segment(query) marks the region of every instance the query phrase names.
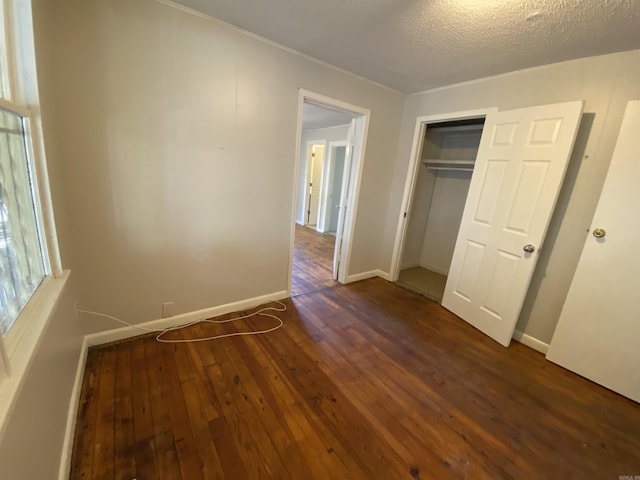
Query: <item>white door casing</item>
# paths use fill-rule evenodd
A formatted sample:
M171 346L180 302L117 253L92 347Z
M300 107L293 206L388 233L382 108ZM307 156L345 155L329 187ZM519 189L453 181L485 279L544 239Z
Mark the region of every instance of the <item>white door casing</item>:
M591 232L598 228L605 230L603 237L588 236L547 354L547 359L634 400L640 403L640 306L638 299L638 277L640 273L640 256L636 253L640 240L640 224L638 220L637 208L640 203L640 137L640 101L630 101L627 106L618 139L592 224Z
M406 177L401 209L397 225L389 275L392 282L398 280L407 233L409 214L412 210L418 174L418 169L423 168L421 156L427 125L458 120L479 119L484 119L489 112L497 111L497 107L488 108L424 116L419 116L416 120L409 164Z
M337 273L334 269L334 275L340 283L348 283L351 279L349 270L353 244L358 202L365 157L370 115L370 110L362 107L300 88L298 92L298 109L296 133L296 152L300 151L303 120L303 103L310 103L351 113L355 119L355 131L353 143L353 152L350 156L351 164L345 174L349 188L349 204L340 209L344 218L340 222L339 236L341 236L340 245L340 266ZM290 238L289 265L287 279L287 292L291 292L295 239L297 208L301 185L298 184L300 164L296 161L294 165L294 184L292 202L292 217L290 227Z
M573 146L582 111L583 101L572 102L497 112L490 112L487 116L451 265L442 305L504 346L509 345L559 191ZM528 244L535 250L530 254L523 250Z

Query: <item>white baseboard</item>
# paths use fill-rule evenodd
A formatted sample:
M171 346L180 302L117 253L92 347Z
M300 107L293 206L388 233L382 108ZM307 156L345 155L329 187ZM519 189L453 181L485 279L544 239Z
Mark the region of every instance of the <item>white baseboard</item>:
M448 271L444 271L436 267L433 267L423 263L422 262L419 266L424 269L446 276L448 277L449 273Z
M81 391L89 345L86 336L82 343L78 361L74 383L71 395L67 417L65 435L61 456L61 460L59 474L59 480L68 480L70 475L71 461L75 429Z
M377 270L373 270L352 275L349 275L346 280L346 283L350 283L370 278L376 277L380 277L386 280L390 279L390 274L379 269L375 269Z
M145 329L160 330L218 316L251 308L276 300L280 300L288 297L287 290L281 291L235 302L177 315L172 317L158 319L145 322L135 325ZM100 345L144 334L144 331L134 327L128 326L88 335L85 338L90 346Z
M515 330L512 337L515 340L537 351L546 355L549 349L549 344L543 342L529 335L519 331Z
M379 269L375 271L377 272L377 276L385 280L390 281L391 281L391 278L389 273Z
M401 264L399 270L403 270L411 268L419 267L421 266L419 262L412 262L405 264Z

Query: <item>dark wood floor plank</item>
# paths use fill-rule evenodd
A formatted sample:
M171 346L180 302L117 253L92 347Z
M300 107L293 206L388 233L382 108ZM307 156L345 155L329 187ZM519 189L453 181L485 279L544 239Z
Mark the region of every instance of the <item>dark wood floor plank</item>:
M348 364L341 365L339 370L331 372L335 374L339 372L344 376L344 370L351 368L359 369L358 377L361 384L367 381L375 383L374 391L389 392L390 398L396 401L388 403L402 404L413 400L414 402L429 398L430 408L426 412L432 411L440 415L433 418L423 415L423 421L436 423L441 426L448 424L447 417L451 417L451 405L447 403L447 409L437 409L439 396L437 391L441 385L440 381L433 382L431 387L428 378L419 378L412 374L410 369L399 368L394 359L373 346L387 341L385 337L377 336L361 337L351 327L338 332L330 339L335 348L328 343L326 339L321 342L328 354L335 358L340 358L340 352L351 351L356 347L354 354L350 356ZM400 413L414 410L425 411L424 406L413 403L405 405L400 409ZM404 355L420 359L420 355L401 348L398 353L404 361L412 361ZM392 343L386 346L385 350L390 351L395 347ZM323 330L327 335L330 327L325 324ZM370 365L377 365L376 371L371 371ZM313 315L313 312L305 312L305 315ZM459 431L459 425L451 430ZM438 435L441 438L446 429ZM321 324L323 320L318 319L317 323ZM408 384L411 388L407 389Z
M405 383L396 381L399 372L393 370L393 362L388 358L378 355L373 342L356 337L348 329L332 332L332 328L319 317L317 310L301 311L306 318L314 318L313 325L322 325L323 339L315 343L321 348L323 354L332 358L331 367L327 372L330 377L344 379L346 381L337 383L353 402L358 402L359 410L367 413L370 422L377 424L379 429L383 431L385 438L396 440L394 450L408 452L403 457L408 465L419 467L429 463L431 473L444 478L451 473L445 462L437 462L438 453L445 459L447 455L455 457L455 449L458 444L462 449L468 450L469 445L461 441L458 429L443 428L443 424L451 415L447 412L433 408L436 392L423 386L417 379L407 379ZM488 463L480 455L476 462ZM378 419L393 420L383 425ZM414 411L424 412L418 416L411 416ZM429 400L429 408L424 408L424 400ZM422 451L421 455L412 454L408 451ZM491 475L497 478L504 478L504 472L499 472L501 476ZM416 448L421 441L420 448L407 449L412 445ZM437 425L437 432L433 429L432 425ZM305 328L314 328L310 324ZM412 387L407 391L407 384Z
M221 401L222 412L232 433L232 438L243 465L247 473L247 478L254 478L258 479L269 478L269 472L265 470L268 464L262 450L258 445L252 431L255 426L247 418L245 414L246 408L242 405L241 392L230 386L227 377L222 369L228 366L225 362L221 365L216 363L207 367L210 382L215 386L216 395ZM260 440L269 442L268 432L262 432Z
M450 367L446 361L439 360L441 368L437 371L426 369L423 361L415 362L415 359L424 359L425 351L412 351L409 356L403 357L407 348L399 349L394 343L386 341L388 337L393 336L389 326L385 327L377 323L377 328L381 328L386 334L368 338L374 343L385 345L386 353L391 353L392 357L376 352L375 356L365 359L365 364L386 365L381 370L383 376L385 371L392 373L389 379L400 378L403 374L408 377L404 384L418 387L430 383L442 390L447 389L451 391L448 397L460 400L460 405L448 400L443 408L451 412L453 406L458 408L455 418L469 417L474 420L472 424L479 424L496 433L497 437L513 442L519 439L518 419L523 416L519 408L513 418L504 422L504 417L511 412L504 407L509 405L508 401L503 403L501 417L492 414L496 406L487 403L483 395L490 393L500 399L510 392L491 392L491 384L481 384L476 377L469 380L467 373L456 368L451 372L446 372ZM528 445L516 460L521 461L529 457L529 465L536 465L550 458L553 462L554 455L536 446L537 437L527 437ZM402 357L402 368L398 367L392 359L393 355ZM425 371L426 376L420 378L415 376L413 372ZM445 416L438 422L447 424L447 417ZM432 397L433 405L437 405L437 398ZM471 459L461 459L462 465ZM489 437L484 433L485 441ZM460 362L460 366L464 366L464 362ZM555 443L550 440L550 446ZM372 334L373 329L367 333Z
M114 429L115 423L115 387L116 351L117 347L111 347L103 352L100 370L99 389L100 394L97 400L97 409L94 450L94 463L101 466L101 474L106 478L113 478L115 474L115 433Z
M115 395L115 415L114 430L115 440L114 444L115 454L115 478L119 480L129 480L135 478L137 473L135 454L135 436L133 418L131 361L131 342L119 344L116 348Z
M157 343L153 337L146 337L144 341L144 350L147 367L148 383L148 388L153 426L153 444L156 461L155 475L162 479L203 478L195 454L196 450L194 446L193 434L186 419L186 414L184 402L180 402L179 392L173 388L177 380L165 367L165 358L171 358L171 350L169 345ZM185 464L178 461L178 447L183 455L196 460Z
M264 396L256 384L253 375L246 366L236 346L245 340L237 337L220 344L220 348L216 349L215 355L220 367L219 372L224 372L223 376L227 392L226 397L231 400L232 406L245 418L247 432L250 436L261 460L260 465L256 465L261 475L267 478L295 478L280 452L285 453L290 443L283 434L283 432L274 420L272 412L267 410L260 412L261 408L260 401ZM262 374L258 370L257 375Z
M288 465L295 478L314 478L327 471L333 472L334 478L343 478L344 465L315 432L308 420L310 412L305 412L298 408L304 400L292 386L284 380L286 376L273 360L261 341L246 337L243 342L236 342L236 346L249 371L260 372L254 379L262 395L259 399L263 412L272 412L273 416L269 415L269 424L266 428L281 429L285 436L278 441L278 448L284 455L283 459Z
M83 384L80 396L77 416L70 472L73 478L92 478L92 474L95 438L95 431L99 391L100 373L103 351L99 350L90 350L86 362L83 380Z
M345 479L572 478L607 479L640 472L640 406L546 361L543 356L516 342L506 350L434 302L378 278L341 286L314 276L314 270L327 272L330 246L311 247L315 231L303 242L296 242L308 264L293 272L298 295L286 301L288 310L279 314L285 326L269 334L188 344L164 345L147 336L91 350L86 368L74 444L71 478L136 478L227 479L294 478ZM223 325L199 324L169 335L174 338L196 338L223 333L265 328L273 319L256 318Z
M270 345L273 351L273 356L283 370L287 369L296 373L290 376L290 380L298 391L303 395L307 404L322 421L329 427L336 438L369 476L378 475L382 478L398 478L409 471L409 466L405 466L399 456L386 443L371 426L362 413L346 397L338 395L334 382L324 374L318 364L301 348L287 348L288 341L276 341L276 336L265 337L264 342ZM289 329L284 328L283 333Z
M161 357L166 375L166 394L170 400L172 424L181 426L177 446L183 478L221 479L225 477L219 457L215 448L212 448L213 441L210 430L209 423L219 417L216 409L206 394L206 389L202 388L202 373L192 364L189 354L189 346L185 344L162 344L157 348L163 353ZM182 388L174 388L178 382Z
M291 290L291 295L295 296L334 286L338 284L333 278L333 259L336 239L334 235L317 232L313 227L306 227L296 224L295 229L294 255Z
M135 456L138 478L154 478L156 467L156 457L151 399L149 393L147 370L148 366L145 357L145 338L139 338L131 342L131 366L132 388L132 400L135 446ZM97 475L93 478L102 478Z

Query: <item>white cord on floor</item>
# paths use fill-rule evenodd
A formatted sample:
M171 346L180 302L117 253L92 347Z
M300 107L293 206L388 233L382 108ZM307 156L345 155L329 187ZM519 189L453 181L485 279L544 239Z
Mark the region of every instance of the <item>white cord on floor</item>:
M281 307L265 307L255 312L239 317L224 320L202 319L190 322L185 324L163 329L154 329L143 327L130 323L108 314L76 308L76 312L88 314L110 319L141 331L150 332L159 332L155 339L162 343L189 343L213 340L223 338L238 336L257 335L271 332L283 327L283 322L278 316L264 312L270 311L283 312L287 310L286 305L279 301L275 301ZM271 328L256 331L238 332L207 337L187 339L176 339L174 340L161 338L167 333L181 329L201 323L205 323L223 324L253 317L254 316L263 316L273 318L277 320L278 324Z

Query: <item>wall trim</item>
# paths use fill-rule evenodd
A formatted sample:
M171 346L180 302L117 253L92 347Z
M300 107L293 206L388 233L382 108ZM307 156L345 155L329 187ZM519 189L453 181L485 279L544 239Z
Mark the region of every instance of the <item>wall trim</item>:
M518 342L546 355L549 349L549 344L548 344L525 333L517 330L515 330L513 334L512 338Z
M422 265L418 262L412 262L405 264L401 264L399 268L400 271L411 268L422 267Z
M286 298L289 296L286 290L282 290L268 294L230 303L177 315L169 318L162 318L141 323L136 325L136 327L160 330L206 319L255 307L269 302ZM85 339L88 343L89 347L112 342L145 334L145 332L132 326L123 327L87 335Z
M72 451L73 451L73 443L76 424L77 414L79 407L80 396L88 352L88 342L85 335L82 342L74 382L71 394L63 444L59 474L59 480L67 480L70 475Z
M346 283L350 283L375 277L379 277L385 280L389 281L390 279L389 273L383 271L379 269L363 272L357 274L349 275L346 279Z
M425 269L448 277L449 273L449 271L445 271L439 268L427 265L425 263L421 263L419 266Z

